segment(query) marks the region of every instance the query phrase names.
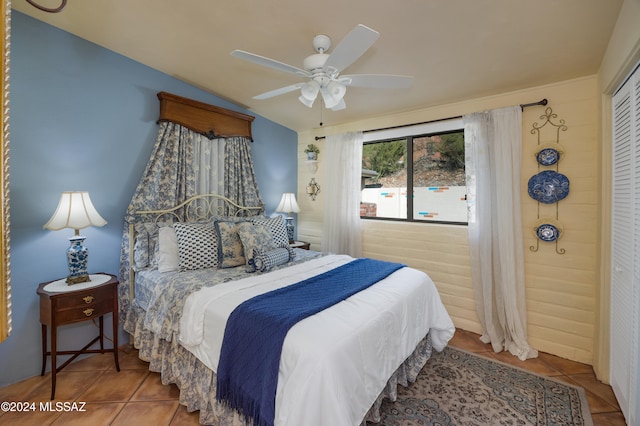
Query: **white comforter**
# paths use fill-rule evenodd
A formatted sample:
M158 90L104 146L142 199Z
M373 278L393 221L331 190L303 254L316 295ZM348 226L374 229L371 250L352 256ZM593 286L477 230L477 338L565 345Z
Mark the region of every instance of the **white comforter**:
M289 331L283 345L276 397L275 426L323 426L358 425L384 387L389 377L413 351L420 340L430 331L434 349L441 351L453 335L455 329L431 279L424 273L411 268L403 268L369 288L329 308L298 323ZM351 256L331 255L287 268L203 289L190 295L186 301L180 325L180 343L213 371L217 370L226 321L232 311L245 300L268 291L292 284L352 261Z

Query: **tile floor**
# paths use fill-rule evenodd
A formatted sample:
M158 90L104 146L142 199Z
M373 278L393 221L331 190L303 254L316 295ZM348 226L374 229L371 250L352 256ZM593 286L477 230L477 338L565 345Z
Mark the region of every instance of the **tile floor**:
M5 425L101 425L177 425L198 424L198 413L188 413L185 407L178 403L178 390L175 385L163 386L157 373L148 372L147 364L137 358L137 351L123 345L120 350L119 358L121 371L115 372L112 354L95 355L69 365L57 375L56 402L86 402L85 412L73 412L39 411L39 403L49 401L50 393L50 372L43 377L37 376L0 389L0 401L20 401L35 402L38 409L30 413L0 412L0 424ZM455 347L512 364L525 369L584 387L587 394L595 426L602 425L613 426L626 424L610 387L598 381L589 365L574 362L541 352L539 358L522 362L510 355L492 353L490 346L480 342L477 335L459 329L450 344Z

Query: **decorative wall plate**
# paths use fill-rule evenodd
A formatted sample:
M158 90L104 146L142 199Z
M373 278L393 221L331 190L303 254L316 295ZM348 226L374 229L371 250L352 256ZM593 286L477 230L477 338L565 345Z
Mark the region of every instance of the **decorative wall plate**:
M536 224L534 228L534 232L537 238L542 241L547 242L553 242L558 240L562 236L563 228L561 224L557 220L550 218L541 218Z
M556 164L560 159L561 155L561 151L551 147L547 147L542 149L536 153L536 159L539 164L543 166L550 166Z
M535 200L547 204L551 204L559 201L565 198L569 193L569 181L566 176L557 172L550 170L545 170L531 177L528 183L528 194Z

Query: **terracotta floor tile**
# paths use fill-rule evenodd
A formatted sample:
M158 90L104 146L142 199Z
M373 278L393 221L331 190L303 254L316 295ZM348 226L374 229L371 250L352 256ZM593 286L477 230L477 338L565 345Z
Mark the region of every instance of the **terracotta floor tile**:
M122 370L119 372L105 371L85 392L80 395L79 400L90 402L123 402L129 400L149 373L148 371L136 370Z
M138 356L138 351L130 352L121 351L119 355L119 363L121 370L136 370L134 369L143 370L148 370L150 363L140 360Z
M177 410L169 426L178 426L199 425L199 411L188 412L186 406L180 405Z
M566 359L553 355L541 352L539 352L539 359L553 367L555 369L563 373L568 375L575 374L592 373L593 371L592 367L589 365Z
M38 409L30 412L6 412L0 419L0 423L4 426L11 426L15 425L26 426L41 426L50 424L62 414L56 411L40 411L37 404Z
M0 401L17 401L24 400L25 396L28 395L36 389L42 387L48 387L50 393L51 379L48 373L43 376L35 376L5 387L0 388Z
M490 344L486 344L480 341L479 335L469 333L463 330L456 329L454 336L449 343L451 346L471 352L481 352L492 351L492 348Z
M91 384L95 382L99 373L87 371L68 371L65 369L56 375L56 384L55 401L72 401L77 399ZM51 393L51 374L47 373L44 377L48 378L42 385L34 389L29 393L22 396L31 401L50 401Z
M561 375L562 373L541 360L537 358L527 359L526 361L522 361L507 351L496 353L492 353L492 355L496 360L530 371L534 373L551 377Z
M593 421L595 426L628 426L623 415L621 412L615 412L613 413L592 414Z
M115 362L113 353L106 353L104 354L96 354L70 364L63 369L62 372L71 371L103 371L111 368L115 370ZM58 359L58 366L62 363Z
M149 401L147 402L131 402L126 405L111 424L115 426L120 425L127 426L139 424L140 425L169 425L176 412L179 405L178 401Z
M167 385L162 385L160 374L151 372L146 378L131 398L130 401L178 400L179 396L179 390L175 384Z
M84 412L72 411L64 412L51 424L56 426L60 425L69 426L83 426L87 425L96 426L109 425L124 407L126 403L87 403L84 407Z
M612 389L611 386L607 385L596 379L594 372L589 374L580 374L568 376L580 386L584 387L587 391L592 393L605 401L612 406L619 410L618 402Z

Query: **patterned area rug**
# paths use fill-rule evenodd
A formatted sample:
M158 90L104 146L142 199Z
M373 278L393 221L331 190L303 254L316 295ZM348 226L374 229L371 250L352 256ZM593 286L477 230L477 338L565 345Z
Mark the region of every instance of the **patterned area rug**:
M441 353L434 352L414 383L407 387L398 386L397 400L393 402L386 400L382 403L380 425L387 426L431 425L483 426L490 425L544 425L591 426L593 423L584 390L556 380L534 374L498 361L494 361L457 349L447 348Z

